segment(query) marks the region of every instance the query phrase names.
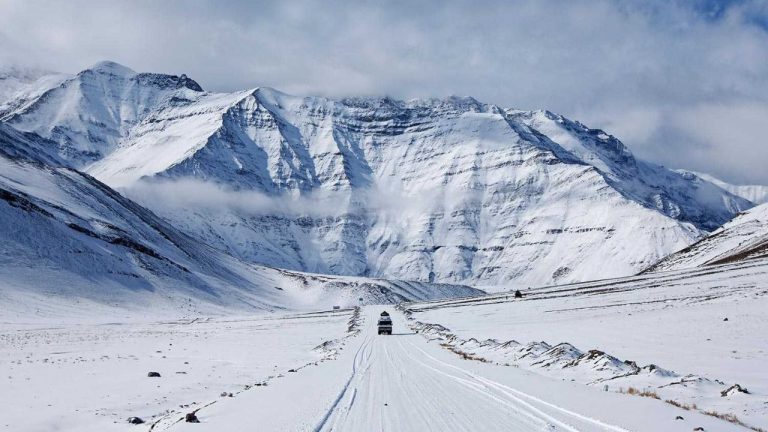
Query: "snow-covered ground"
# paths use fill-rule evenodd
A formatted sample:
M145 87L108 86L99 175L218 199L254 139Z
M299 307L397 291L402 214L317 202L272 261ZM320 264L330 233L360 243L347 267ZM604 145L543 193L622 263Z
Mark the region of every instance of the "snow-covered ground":
M387 306L396 326L393 336L377 336L375 323L382 306L364 306L359 313L349 310L296 315L279 315L190 321L59 324L4 323L0 327L0 368L5 383L0 388L0 402L5 408L0 428L10 431L166 431L212 431L256 429L262 431L559 431L689 431L701 426L706 431L739 431L745 428L692 410L688 411L653 399L621 394L528 369L464 358L430 332L415 333L404 314ZM473 322L479 306L465 306L461 322ZM185 423L186 414L193 411L200 423ZM136 415L146 422L132 426L127 420ZM161 377L147 377L149 371L159 372ZM456 323L458 314L443 319Z
M621 395L545 377L525 370L466 360L445 349L436 341L415 333L406 326L404 315L391 310L396 332L391 336L376 336L374 323L381 308L368 306L363 312L363 321L360 334L350 339L338 360L300 371L271 386L245 393L241 396L198 411L201 424L177 423L170 430L205 431L240 430L257 425L261 430L291 431L566 431L691 430L695 427L723 431L740 429L720 420L645 399ZM679 414L684 420L675 420Z
M768 424L768 321L765 316L768 305L768 260L760 259L728 265L646 275L630 278L528 290L520 300L508 293L477 298L408 305L414 321L438 325L420 325L420 331L443 339L456 350L502 364L506 363L546 375L582 383L616 392L632 387L654 391L662 399L696 406L700 409L733 414L747 424L765 428ZM749 394L733 391L723 397L720 392L735 384L747 389Z
M4 408L0 417L0 429L11 432L30 431L79 431L148 430L127 424L128 417L137 416L148 422L143 426L190 411L220 399L223 392L239 395L246 387L265 382L272 385L289 371L334 357L333 343L326 349L316 349L320 344L346 336L352 309L320 313L144 322L22 323L0 323L0 403ZM159 372L161 377L147 377L148 372Z
M222 430L311 431L510 431L721 431L768 428L768 272L765 204L740 214L753 203L736 195L762 196L760 187L731 188L693 173L677 172L637 159L617 138L549 112L506 109L467 98L396 101L386 98L327 99L294 97L266 88L228 94L207 93L186 76L139 73L107 61L71 77L0 75L0 412L0 431ZM685 247L640 276L528 289L517 299L509 289L632 274ZM384 302L395 317L395 335L378 336L374 325ZM469 286L433 281L485 283L491 296ZM184 422L187 413L197 414L201 423Z

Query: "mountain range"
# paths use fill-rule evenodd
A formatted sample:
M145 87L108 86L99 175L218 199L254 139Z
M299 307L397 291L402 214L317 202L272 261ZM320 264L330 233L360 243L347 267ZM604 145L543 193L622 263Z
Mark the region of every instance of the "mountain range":
M208 92L188 76L137 72L113 62L102 62L75 75L40 78L16 86L0 107L0 119L17 144L13 154L30 153L46 164L95 188L111 187L123 194L109 198L148 210L154 226L161 225L187 242L205 244L206 252L246 266L257 264L294 271L451 284L525 286L571 282L633 274L694 243L764 198L760 191L739 189L700 174L673 170L638 158L616 137L546 110L526 111L482 103L470 97L423 99L296 97L265 87L229 93Z

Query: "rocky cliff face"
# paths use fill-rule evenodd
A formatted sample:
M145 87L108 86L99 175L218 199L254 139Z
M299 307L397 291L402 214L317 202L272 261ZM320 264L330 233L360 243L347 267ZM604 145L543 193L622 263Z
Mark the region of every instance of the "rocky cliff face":
M66 85L43 93L43 97L5 106L0 115L15 127L51 138L61 158L137 199L186 232L242 259L285 268L335 274L380 276L415 280L485 284L537 285L623 275L637 272L669 253L681 249L752 204L713 184L636 159L618 139L550 112L511 110L465 98L400 101L383 98L332 99L291 96L266 88L228 94L204 93L188 78L133 73L112 63L79 74Z

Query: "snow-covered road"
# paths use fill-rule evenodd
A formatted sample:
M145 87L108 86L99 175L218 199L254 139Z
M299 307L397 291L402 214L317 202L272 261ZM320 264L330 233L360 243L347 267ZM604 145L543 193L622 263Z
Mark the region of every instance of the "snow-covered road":
M383 307L365 307L360 331L357 336L349 338L338 359L284 375L268 387L256 388L197 411L201 424L175 423L170 427L186 430L240 430L255 426L258 430L335 431L615 431L643 430L689 431L697 427L721 431L744 429L714 418L676 408L661 401L601 391L597 389L546 377L512 367L495 365L461 357L408 328L403 314L388 307L395 323L395 333L391 336L377 336L375 322Z
M495 430L566 430L622 431L626 429L598 421L561 408L437 358L429 353L424 339L413 333L396 333L389 337L378 337L369 331L355 355L352 376L338 399L317 427L317 431L347 431L378 430L385 431L476 430L480 418L484 424L492 424Z

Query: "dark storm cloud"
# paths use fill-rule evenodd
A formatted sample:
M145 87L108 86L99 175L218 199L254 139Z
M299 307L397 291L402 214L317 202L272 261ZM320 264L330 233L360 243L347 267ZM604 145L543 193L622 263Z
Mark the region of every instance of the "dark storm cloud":
M24 63L71 73L103 59L115 60L138 70L189 74L209 90L233 90L265 84L294 94L351 95L390 95L404 98L460 94L509 107L550 109L606 130L622 139L640 156L671 166L707 171L731 181L768 183L768 144L763 131L768 120L768 1L631 2L627 1L431 1L355 2L150 1L7 1L0 2L0 60L9 63Z

